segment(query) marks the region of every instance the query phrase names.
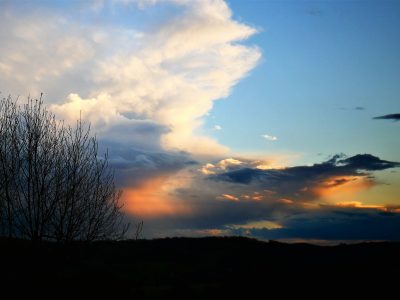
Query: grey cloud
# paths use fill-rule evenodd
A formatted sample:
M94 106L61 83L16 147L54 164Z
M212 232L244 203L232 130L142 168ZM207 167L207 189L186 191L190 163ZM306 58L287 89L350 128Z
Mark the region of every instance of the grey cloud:
M179 170L198 164L188 153L184 152L153 151L137 149L131 146L128 146L115 143L103 143L103 147L108 147L110 164L115 168L116 174L117 184L124 187L128 186L131 187L144 180L161 175L177 172Z
M199 231L207 232L207 230L220 230L228 235L243 235L263 239L269 239L286 240L290 239L305 240L330 240L334 241L357 240L400 240L400 214L396 212L388 212L373 208L324 206L311 210L297 206L284 206L280 204L273 205L266 202L230 202L206 201L196 215L172 216L156 219L145 220L148 236L177 235L184 232L188 235L192 235ZM280 224L282 228L273 229L261 228L249 228L249 222L271 221ZM239 227L246 224L246 227Z
M340 176L334 180L329 180L329 187L345 184L348 180L345 175L353 175L370 177L373 171L381 170L398 167L400 163L387 161L368 154L361 154L350 157L337 155L322 163L309 166L301 166L284 169L266 170L255 169L256 164L251 161L243 162L239 165L235 164L225 165L225 169L221 168L213 168L218 174L206 176L194 170L191 186L173 191L173 197L189 208L190 213L157 217L155 216L144 219L146 226L145 237L161 236L206 234L211 230L220 230L223 234L242 235L265 239L346 240L394 240L399 238L400 216L397 207L378 208L370 207L344 206L332 206L320 205L315 201L313 205L314 209L310 210L301 197L296 195L301 187L308 184L316 184L334 175ZM279 229L255 228L249 228L249 223L270 221L283 226ZM250 199L242 197L258 191L264 196L261 200ZM220 197L224 193L235 196L236 200ZM305 198L309 204L312 199L309 192L305 192ZM287 199L281 199L286 196L297 201L291 201Z
M375 117L372 119L377 119L390 120L399 121L400 119L400 113L396 113L394 114L389 114Z
M188 206L192 208L193 213L181 216L162 217L162 220L151 220L152 224L157 224L157 222L170 223L179 228L205 229L210 228L223 228L228 224L241 224L252 221L258 221L266 218L270 220L280 220L285 216L295 216L304 214L307 210L303 204L302 200L312 201L314 196L310 190L300 191L306 186L313 187L333 176L339 176L334 180L329 180L329 187L342 185L350 181L345 176L355 175L362 176L371 176L370 172L399 166L399 163L382 160L377 157L367 154L362 154L349 157L342 155L337 155L322 163L311 166L301 166L284 169L261 170L256 168L252 161L243 162L239 165L228 165L223 169L213 168L220 173L207 176L193 174L193 183L189 187L175 191L174 196L182 201ZM234 195L238 200L234 201L220 197L224 194ZM250 199L255 195L262 196L260 200ZM291 202L290 199L299 200Z
M176 172L180 170L198 164L189 153L182 151L171 151L163 149L161 142L161 136L170 131L167 127L150 120L123 119L123 121L106 127L99 135L100 153L108 152L110 165L116 170L115 174L118 186L127 187L132 187L146 179L157 176Z
M227 182L244 185L250 185L264 189L270 189L277 192L281 196L286 197L299 198L299 195L304 196L312 196L309 188L315 187L324 184L328 184L325 181L334 177L338 177L343 176L343 178L337 178L336 181L328 183L332 186L344 184L350 180L345 177L350 176L362 176L371 181L373 180L372 171L382 170L399 167L400 163L383 160L375 156L368 154L359 154L348 158L341 155L336 155L324 162L310 166L298 166L281 169L273 169L263 170L255 168L247 167L231 170L208 176L210 180Z
M161 136L170 131L167 127L153 121L145 120L124 119L124 122L120 122L115 124L110 125L99 133L99 137L109 148L114 147L118 150L123 150L120 148L125 148L133 146L137 149L156 151L161 151Z
M258 238L271 239L304 239L327 240L400 240L400 213L386 213L375 209L339 208L332 207L328 210L323 210L316 213L309 213L294 217L283 223L285 228L275 229L251 229L250 234ZM240 229L236 232L240 233Z

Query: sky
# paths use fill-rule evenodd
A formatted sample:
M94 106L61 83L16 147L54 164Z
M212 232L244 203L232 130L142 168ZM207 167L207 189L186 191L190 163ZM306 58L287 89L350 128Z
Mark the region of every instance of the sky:
M400 138L400 1L354 1L170 0L16 1L0 0L0 89L2 97L39 97L43 91L45 104L60 119L73 124L79 116L90 123L99 140L101 152L108 149L111 165L115 168L117 185L123 190L124 211L132 223L144 221L143 236L147 238L172 236L241 235L265 240L302 241L325 243L400 239Z

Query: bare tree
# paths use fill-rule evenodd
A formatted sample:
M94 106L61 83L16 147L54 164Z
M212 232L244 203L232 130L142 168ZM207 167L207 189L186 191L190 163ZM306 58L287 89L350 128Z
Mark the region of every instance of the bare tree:
M74 127L66 126L44 107L41 99L37 100L29 99L27 104L21 107L9 97L1 100L0 109L0 233L11 237L15 236L36 240L47 239L67 242L77 240L91 241L101 239L120 239L127 230L121 211L120 197L121 193L114 184L114 175L108 164L108 153L101 157L98 153L98 143L95 136L90 136L90 127L79 120Z
M142 221L140 221L140 222L136 224L135 232L134 237L135 240L141 239L140 238L142 234L144 222Z
M4 99L0 103L0 227L1 229L0 234L4 235L6 234L10 237L12 237L14 232L14 226L13 222L14 210L13 199L15 199L15 179L18 174L19 165L16 159L15 147L14 143L18 121L17 114L17 109L15 104L9 97Z

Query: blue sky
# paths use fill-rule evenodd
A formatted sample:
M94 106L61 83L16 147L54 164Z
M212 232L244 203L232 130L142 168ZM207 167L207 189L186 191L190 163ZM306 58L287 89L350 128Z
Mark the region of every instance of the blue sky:
M123 191L124 211L134 221L145 220L144 237L222 235L241 235L259 238L326 243L344 241L400 239L400 174L400 149L398 114L377 120L373 117L400 113L400 5L397 1L288 1L194 0L95 0L91 1L0 1L0 39L7 42L0 49L0 90L3 96L36 97L44 91L44 101L57 117L72 125L81 114L99 138L101 151L108 149L110 162L115 169L117 184Z
M282 151L301 153L304 157L303 162L309 163L319 159L319 154L328 155L341 152L355 154L360 152L373 153L395 160L399 158L400 140L396 138L398 134L398 125L390 122L377 122L370 119L375 116L400 111L400 87L398 83L400 76L400 3L380 1L262 1L229 1L235 17L259 28L260 32L250 39L249 44L259 45L263 52L263 59L250 76L241 81L226 101L217 102L207 121L209 128L216 122L225 129L214 133L221 142L239 151L277 152ZM277 142L267 142L260 137L264 132L278 136ZM360 106L365 110L356 110Z

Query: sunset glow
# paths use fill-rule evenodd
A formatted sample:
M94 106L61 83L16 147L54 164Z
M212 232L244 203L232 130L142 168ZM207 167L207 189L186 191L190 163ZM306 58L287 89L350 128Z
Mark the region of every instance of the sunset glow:
M313 189L317 196L323 199L331 200L340 199L354 199L358 192L374 187L374 182L367 178L359 176L336 176L338 177L333 177L321 183L321 185L316 187Z
M395 1L339 1L165 0L16 1L0 1L0 88L1 96L14 95L22 105L27 97L39 98L43 91L43 102L65 127L80 119L89 124L99 143L99 159L106 157L114 171L116 187L122 190L124 216L133 223L144 221L147 237L218 235L244 235L262 239L307 240L368 240L374 232L386 239L400 239L395 227L400 223L400 152L399 125L400 99L400 4Z
M123 195L124 210L129 213L133 214L139 218L151 218L188 213L190 210L181 203L168 194L167 185L168 177L160 177L158 178L153 178L144 182L135 188L129 189L125 189Z

